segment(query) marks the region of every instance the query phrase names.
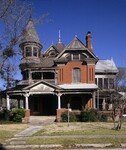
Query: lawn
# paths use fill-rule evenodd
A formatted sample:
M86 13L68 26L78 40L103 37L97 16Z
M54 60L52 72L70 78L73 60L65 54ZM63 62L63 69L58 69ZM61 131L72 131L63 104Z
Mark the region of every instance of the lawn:
M44 126L43 125L43 129L36 133L31 137L26 140L26 144L40 144L38 145L47 144L61 144L65 147L68 147L72 145L80 144L96 144L100 143L105 144L112 144L114 148L115 147L120 145L120 143L126 143L126 138L122 136L126 135L126 123L125 121L122 125L122 129L118 131L112 129L114 126L115 125L111 122L94 122L82 123L77 122L73 123L69 123L69 125L68 127L68 123L54 123ZM12 137L17 133L18 133L31 125L27 124L0 124L0 143L4 143L7 139ZM109 136L107 137L104 136L99 138L94 138L95 137L89 138L88 136L95 136L97 137L98 135L102 136L103 135L112 135L112 137ZM81 138L79 137L69 137L70 136L86 136L86 137ZM56 137L53 136L62 136L57 138ZM62 138L64 136L68 136L68 137ZM49 136L51 137L46 137L44 136Z
M0 124L0 143L6 142L4 141L8 139L8 138L12 137L16 134L28 127L30 125L24 124L11 124L7 123L9 124Z
M121 137L121 135L126 135L126 122L123 123L122 128L121 130L117 131L112 129L114 125L113 123L103 122L93 122L91 123L71 123L70 122L69 127L67 123L54 123L50 125L45 126L42 130L33 135L32 137L27 140L27 144L40 144L38 145L45 144L61 144L65 147L69 147L71 145L75 146L73 145L80 144L96 144L100 143L105 144L112 144L114 148L120 145L120 143L126 143L126 138ZM93 138L79 138L73 137L75 138L69 137L70 135L77 136L85 136L85 135L89 136L94 135L92 136L105 135L112 135L112 137L107 137L97 138L91 137ZM53 138L53 136L61 136L61 138L60 137L56 138ZM52 136L48 138L43 137L46 136ZM64 136L69 136L64 138L62 138ZM120 136L117 136L118 135ZM42 137L44 138L41 138Z
M46 126L41 130L33 135L36 136L45 136L62 135L60 136L65 135L126 135L126 122L123 123L122 128L122 129L118 131L111 129L115 126L114 125L113 123L103 122L93 122L89 123L90 122L86 123L71 123L70 122L69 127L67 123L56 123Z

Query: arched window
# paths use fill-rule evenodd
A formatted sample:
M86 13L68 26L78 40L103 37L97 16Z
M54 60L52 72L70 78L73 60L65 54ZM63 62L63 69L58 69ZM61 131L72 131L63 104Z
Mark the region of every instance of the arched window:
M75 83L79 83L81 81L81 77L80 68L73 68L72 73L72 82Z

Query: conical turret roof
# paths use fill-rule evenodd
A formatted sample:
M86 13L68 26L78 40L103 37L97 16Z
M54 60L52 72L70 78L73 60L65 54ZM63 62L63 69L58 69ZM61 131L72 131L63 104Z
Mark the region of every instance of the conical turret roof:
M28 43L28 42L32 43L36 43L40 45L42 48L42 45L39 38L34 26L32 19L30 18L28 22L25 30L22 37L22 43Z

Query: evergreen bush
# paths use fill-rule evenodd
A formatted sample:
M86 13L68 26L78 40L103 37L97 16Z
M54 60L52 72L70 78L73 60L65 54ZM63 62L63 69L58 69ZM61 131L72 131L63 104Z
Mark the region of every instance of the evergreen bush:
M81 111L80 117L80 121L85 122L91 121L92 122L98 121L98 119L97 110L95 109L85 109Z
M106 122L108 119L107 114L106 114L102 112L103 113L99 113L98 116L99 121Z
M11 120L15 122L22 122L22 119L25 115L25 110L23 109L15 109L15 108L11 110L11 114L10 117L11 115Z
M68 122L68 111L66 111L62 113L61 117L61 121L64 122ZM74 113L73 112L69 112L69 122L76 122L77 120L77 119Z

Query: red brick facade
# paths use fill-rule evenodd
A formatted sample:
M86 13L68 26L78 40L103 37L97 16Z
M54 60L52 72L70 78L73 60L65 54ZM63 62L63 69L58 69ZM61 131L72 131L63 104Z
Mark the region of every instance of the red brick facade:
M77 68L79 68L81 73L81 81L79 82L84 83L95 83L95 65L83 65L81 61L70 61L72 62L67 62L69 63L65 64L58 65L58 84L67 84L72 83L72 69Z

